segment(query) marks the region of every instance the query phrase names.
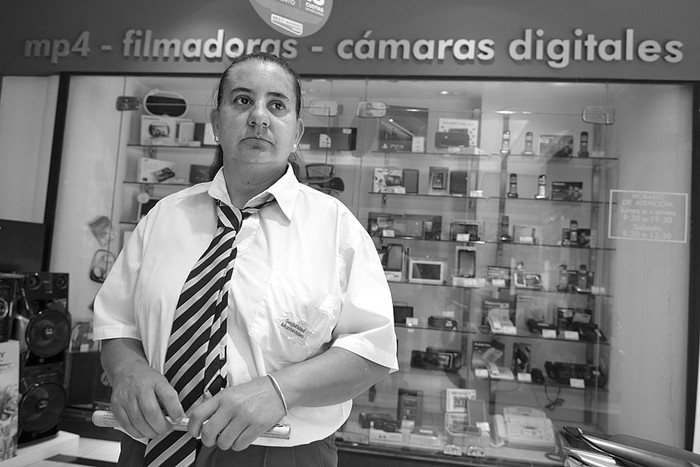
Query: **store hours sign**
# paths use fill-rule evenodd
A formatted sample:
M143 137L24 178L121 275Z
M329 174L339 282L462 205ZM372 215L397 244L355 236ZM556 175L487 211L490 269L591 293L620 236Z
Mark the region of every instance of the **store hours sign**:
M687 243L688 204L688 194L622 190L610 190L610 201L609 238L623 239Z

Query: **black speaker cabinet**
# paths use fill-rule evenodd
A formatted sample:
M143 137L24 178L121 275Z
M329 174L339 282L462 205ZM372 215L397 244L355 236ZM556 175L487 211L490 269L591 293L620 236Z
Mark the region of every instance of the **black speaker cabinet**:
M67 401L65 387L66 353L70 342L71 322L68 307L68 274L58 273L39 272L25 274L22 286L22 294L19 300L13 325L13 338L20 342L20 385L21 397L19 409L19 430L18 443L20 444L55 435L58 431L58 425Z

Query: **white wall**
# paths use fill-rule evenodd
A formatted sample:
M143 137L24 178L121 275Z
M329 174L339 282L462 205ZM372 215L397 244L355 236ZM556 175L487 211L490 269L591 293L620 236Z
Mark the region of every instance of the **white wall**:
M684 444L688 303L689 244L628 240L617 240L613 267L613 282L615 315L611 335L611 400L617 401L612 409L621 416L611 418L609 432L633 435L680 447ZM667 85L627 87L620 85L616 94L614 85L612 98L617 118L614 129L616 143L612 149L620 154L618 189L680 193L691 193L691 147L692 95L689 87Z
M30 222L43 222L54 125L58 84L58 77L22 77L2 77L2 87L0 91L0 218Z

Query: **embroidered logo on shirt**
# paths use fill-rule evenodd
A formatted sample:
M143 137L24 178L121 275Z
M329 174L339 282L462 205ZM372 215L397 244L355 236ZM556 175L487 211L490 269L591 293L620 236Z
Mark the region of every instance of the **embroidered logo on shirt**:
M293 342L300 344L304 344L310 332L308 328L308 324L304 320L296 322L287 317L280 320L279 324L283 331L283 334Z

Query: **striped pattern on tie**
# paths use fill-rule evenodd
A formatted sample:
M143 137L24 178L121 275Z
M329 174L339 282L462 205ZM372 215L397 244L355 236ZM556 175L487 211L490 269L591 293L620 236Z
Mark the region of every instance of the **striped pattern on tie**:
M243 212L219 202L216 203L218 221L215 236L188 276L178 301L164 366L165 376L177 391L184 410L188 411L207 391L214 395L226 385L226 345L227 333L226 312L230 282L237 250L233 247L236 236L244 219L276 200L272 198L253 208L245 208ZM171 432L148 443L144 464L150 467L184 467L194 465L197 442L184 432Z

